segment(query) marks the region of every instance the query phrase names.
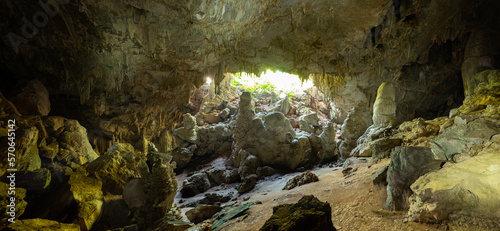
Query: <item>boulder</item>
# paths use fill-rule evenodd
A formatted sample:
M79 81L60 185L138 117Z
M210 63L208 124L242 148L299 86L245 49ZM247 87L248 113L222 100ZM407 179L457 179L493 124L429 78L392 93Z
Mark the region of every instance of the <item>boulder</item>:
M310 195L308 196L304 196L295 204L284 204L273 208L273 214L259 230L264 231L281 230L285 231L300 230L323 231L332 231L336 230L331 219L331 208L328 203L319 201L316 197Z
M375 127L381 126L396 125L396 118L395 120L396 112L396 104L395 100L396 94L394 84L387 82L383 82L379 87L377 92L377 96L373 108L373 123Z
M271 176L277 173L277 170L269 166L265 166L261 167L258 167L256 171L256 175L257 174L259 178L263 178L266 177Z
M80 226L76 224L72 224L60 223L56 221L37 218L33 219L16 220L16 222L9 225L9 229L17 231L30 231L35 230L46 231L44 230L51 231L81 231Z
M313 113L299 117L299 128L304 131L315 134L317 129L320 128L319 122L319 118L317 114L318 113Z
M484 224L490 224L491 227L481 226L487 230L498 230L500 227L500 206L500 173L500 147L496 147L480 155L467 160L428 174L419 178L410 186L413 194L410 198L410 208L408 212L408 216L410 220L429 223L435 223L450 219L464 217L478 217L492 221Z
M237 186L237 191L241 194L251 191L255 186L257 181L258 177L255 173L244 178L242 183Z
M26 189L21 188L14 184L15 189L7 183L0 182L0 205L2 209L2 213L0 213L0 229L4 229L7 225L11 223L8 220L13 218L17 223L20 222L17 220L24 212L28 203L24 200L26 196ZM11 198L16 198L14 203L10 202ZM12 194L15 190L15 195L8 195ZM12 216L13 214L14 218Z
M387 194L386 207L388 210L395 211L407 210L409 207L408 199L411 194L410 185L414 182L421 176L429 172L440 169L442 161L436 160L431 150L424 147L397 147L392 150L390 162L387 173L387 180L388 184L387 189Z
M470 151L475 146L489 140L494 135L500 133L500 125L497 121L484 118L480 118L465 124L455 124L447 129L441 134L431 141L431 146L433 151L438 159L447 160L453 160L454 155Z
M226 169L224 168L214 168L216 169L211 169L207 171L206 172L210 181L211 185L219 185L225 182L224 173Z
M185 198L194 196L197 194L207 191L211 186L210 182L206 173L197 173L183 181L183 186L181 190L182 197Z
M198 134L200 142L197 148L193 152L195 156L205 156L212 155L216 156L224 154L228 154L231 152L232 138L233 133L231 124L216 124L216 125L205 127L200 127L198 130Z
M331 122L328 122L323 128L323 129L322 133L318 136L320 140L321 147L318 154L321 160L326 160L330 161L334 160L339 157L338 156L338 151L336 143L336 135L335 124ZM311 137L310 140L312 140Z
M197 132L198 128L196 122L196 118L190 114L188 113L187 113L183 115L183 127L178 128L174 130L174 134L178 136L181 140L191 143L195 144L199 144Z
M35 126L22 130L16 130L15 149L15 168L18 171L34 171L41 168L41 160L39 154L38 143L39 131ZM6 165L9 163L7 160L8 155L8 151L7 140L1 144L3 154L2 157L2 161L0 164L0 175L7 173L7 169L13 168Z
M141 178L149 171L146 162L146 157L141 153L136 151L131 144L115 143L107 150L106 154L102 155L94 161L88 164L86 168L90 176L102 180L103 184L102 192L118 195L122 194L125 185L130 178Z
M59 152L55 159L60 162L75 169L86 163L91 162L99 157L97 153L93 149L88 139L87 132L85 128L76 120L71 120L58 117L48 117L45 121L49 121L47 131L54 131L59 145Z
M259 160L256 156L252 155L248 155L247 158L246 157L244 161L242 161L238 170L238 174L239 173L241 178L244 179L248 176L254 174L256 174L256 171L259 166Z
M41 82L37 80L31 80L22 90L17 96L12 99L12 103L13 103L21 114L26 115L36 115L47 116L51 110L51 106L49 98L49 92Z
M222 210L222 207L214 205L199 205L199 206L193 209L189 210L185 213L187 218L192 222L196 224L201 222L212 217L214 215Z
M286 185L284 186L283 190L289 190L293 188L298 187L302 185L314 182L319 181L318 176L313 173L308 170L308 171L305 172L298 175L287 181Z
M155 225L156 222L161 222L171 209L174 201L174 198L177 193L177 181L175 177L175 173L173 171L174 167L170 162L165 162L153 167L147 175L140 179L142 184L143 190L145 197L145 205L139 208L135 218L140 230L144 230Z
M98 223L102 225L106 225L107 229L114 230L112 229L124 227L134 224L133 223L130 216L129 218L130 211L124 199L120 196L104 196L104 202L102 208L102 213Z
M238 172L238 169L234 168L235 169L226 169L223 174L224 183L229 184L234 183L240 181L240 176Z
M389 158L392 149L397 146L400 146L403 140L399 139L383 138L373 142L372 149L372 163L376 163L380 161L385 158Z
M340 135L341 142L339 148L340 153L341 157L345 159L349 157L351 152L357 145L357 141L360 136L362 136L367 129L372 123L371 113L368 107L364 104L360 104L349 111L348 115L342 126L342 131Z
M87 173L84 168L79 168L76 172L71 175L68 184L71 186L70 189L77 204L78 208L78 222L82 230L90 230L95 222L100 218L103 201L103 193L101 190L103 181L89 177Z
M286 115L289 113L290 109L291 106L289 97L285 97L284 99L280 100L273 104L272 108L268 111L273 112L275 111L280 112Z
M29 191L41 192L45 190L49 187L51 180L51 173L48 169L44 168L43 168L30 172L18 172L16 175L16 186L19 187L24 188Z
M182 169L186 167L191 160L193 156L194 152L197 148L198 146L195 144L192 145L186 148L179 147L174 150L171 152L172 158L172 159L176 164L176 168L178 169Z

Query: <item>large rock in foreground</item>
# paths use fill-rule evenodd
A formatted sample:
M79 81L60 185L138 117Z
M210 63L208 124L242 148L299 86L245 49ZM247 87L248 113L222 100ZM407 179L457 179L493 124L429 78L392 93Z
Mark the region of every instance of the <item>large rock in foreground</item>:
M273 214L269 220L264 224L260 231L272 231L276 230L285 231L299 230L320 231L334 231L336 230L331 219L331 208L329 204L325 202L321 202L312 195L308 195L299 200L296 204L284 204L273 208Z
M411 194L410 185L414 182L421 176L431 171L439 169L442 162L434 159L434 155L430 149L423 147L395 147L391 154L391 160L387 174L387 180L388 184L387 189L387 196L386 205L387 209L392 211L397 210L404 210L408 209L409 205L408 199Z
M411 187L414 194L410 197L410 208L408 214L409 218L415 221L433 223L459 216L470 217L478 217L489 220L487 229L492 230L500 230L500 221L500 193L500 149L496 148L481 155L456 164L450 167L444 168L439 171L430 173L418 179Z

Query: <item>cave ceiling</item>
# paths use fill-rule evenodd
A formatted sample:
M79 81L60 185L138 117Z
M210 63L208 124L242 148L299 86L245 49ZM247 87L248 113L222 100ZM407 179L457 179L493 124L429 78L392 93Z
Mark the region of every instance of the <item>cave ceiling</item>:
M324 92L351 106L358 101L369 101L379 84L384 81L398 80L404 74L405 66L428 64L432 48L451 41L451 52L463 50L465 45L459 40L467 36L469 25L482 16L477 9L488 10L494 1L445 0L439 1L335 0L289 0L285 1L265 0L240 1L222 0L77 0L22 1L2 0L1 28L3 44L0 48L1 69L10 76L4 80L21 86L34 77L45 84L54 100L65 98L74 101L61 100L65 105L74 104L82 105L77 114L86 116L88 124L115 133L120 129L110 125L114 122L133 124L135 137L144 133L143 129L166 126L165 120L179 121L193 91L205 81L205 77L210 76L218 83L223 77L223 73L244 71L258 73L269 68L308 77L310 73L324 75L315 82ZM335 86L338 82L327 79L329 75L347 79L340 88ZM454 69L460 62L460 56L449 62ZM17 87L4 87L3 93L7 95Z

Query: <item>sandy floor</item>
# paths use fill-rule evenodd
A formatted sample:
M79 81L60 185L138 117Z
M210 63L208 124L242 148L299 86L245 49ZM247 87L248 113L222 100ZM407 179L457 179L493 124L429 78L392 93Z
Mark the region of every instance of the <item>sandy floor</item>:
M346 178L342 174L341 169L327 167L314 169L313 172L319 177L319 181L289 190L282 190L287 180L300 173L289 174L281 176L276 175L258 182L255 189L248 193L239 196L237 200L228 203L244 203L243 198L253 201L257 200L263 203L251 206L248 216L231 221L223 230L251 231L258 230L272 214L272 207L287 203L295 203L304 195L315 195L319 200L329 202L332 208L332 221L337 230L409 230L483 230L473 226L453 223L433 224L424 224L413 222L404 222L405 213L394 213L384 210L386 191L385 187L373 185L371 180L374 173L381 167L389 163L389 159L371 166L366 164L357 166L358 170L351 176ZM213 188L206 193L215 192L223 195L232 192L237 195L234 185L226 185ZM202 198L203 194L196 197L185 201L187 202ZM179 175L179 181L186 176ZM176 204L180 199L179 194L176 199ZM185 212L190 208L181 210Z

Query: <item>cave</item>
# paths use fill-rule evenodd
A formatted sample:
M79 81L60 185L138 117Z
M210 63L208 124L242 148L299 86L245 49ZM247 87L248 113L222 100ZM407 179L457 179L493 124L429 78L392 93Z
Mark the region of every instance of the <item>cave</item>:
M51 0L27 1L3 0L1 4L0 85L0 178L1 230L296 230L500 230L500 36L500 2L493 0L382 0L226 1L194 0L179 1L171 0Z

